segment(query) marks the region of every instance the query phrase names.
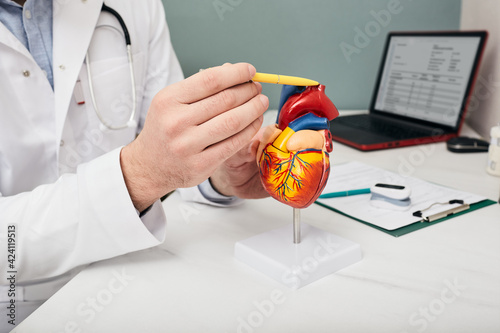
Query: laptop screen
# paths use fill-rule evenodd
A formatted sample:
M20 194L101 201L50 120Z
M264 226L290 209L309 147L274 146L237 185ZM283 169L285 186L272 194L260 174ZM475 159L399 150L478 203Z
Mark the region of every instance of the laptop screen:
M457 33L446 35L390 35L386 46L386 50L372 106L374 110L412 118L455 128L459 123L466 96L468 92L484 38L482 34L463 35Z

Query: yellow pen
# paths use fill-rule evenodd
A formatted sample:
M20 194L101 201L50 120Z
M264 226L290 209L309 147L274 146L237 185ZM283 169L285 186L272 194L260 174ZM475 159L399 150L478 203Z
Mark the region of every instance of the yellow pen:
M319 85L319 82L312 80L304 78L289 76L280 75L274 74L260 73L256 73L252 80L258 82L277 84L282 84L300 86L315 86Z

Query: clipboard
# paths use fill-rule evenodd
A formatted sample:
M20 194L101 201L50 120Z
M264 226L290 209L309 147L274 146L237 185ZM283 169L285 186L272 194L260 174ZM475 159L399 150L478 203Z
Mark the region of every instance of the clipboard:
M323 193L339 192L359 188L370 188L373 184L378 182L408 186L411 190L410 199L411 204L408 208L401 210L381 209L371 204L371 194L361 194L336 198L324 198L316 200L317 204L379 230L396 237L445 221L449 219L497 203L485 197L425 181L415 177L405 176L356 161L343 164L333 165L331 174L336 176L329 178Z
M328 209L355 220L369 226L388 234L395 237L399 237L417 230L425 228L448 220L454 217L462 215L473 211L481 208L496 204L496 202L492 200L487 199L470 205L469 209L461 211L445 217L429 222L422 221L413 223L403 227L396 229L392 230L388 230L375 225L344 213L343 212L325 204L317 201L315 203Z

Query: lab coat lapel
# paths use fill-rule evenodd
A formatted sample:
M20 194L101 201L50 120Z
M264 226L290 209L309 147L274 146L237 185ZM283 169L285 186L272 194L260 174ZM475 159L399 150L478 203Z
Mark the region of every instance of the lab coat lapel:
M32 59L32 56L23 44L1 23L0 24L0 44L3 44L10 48L31 59Z
M103 0L69 1L61 1L53 0L53 63L55 102L56 122L56 127L58 142L61 137L70 101L77 78L79 73L97 21L101 11Z

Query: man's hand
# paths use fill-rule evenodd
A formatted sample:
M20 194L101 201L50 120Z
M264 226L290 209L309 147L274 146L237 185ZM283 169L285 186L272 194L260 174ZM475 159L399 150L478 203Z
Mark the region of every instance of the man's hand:
M163 195L178 188L195 186L212 175L217 168L232 156L246 146L262 125L262 116L269 104L267 97L261 94L261 85L250 82L256 71L254 67L248 64L242 63L233 65L229 64L202 71L180 82L164 88L154 98L148 112L143 130L133 142L122 149L121 156L121 165L126 184L136 209L143 211Z
M269 196L262 185L260 177L260 171L256 162L256 155L260 141L254 138L251 143L242 149L223 163L210 178L211 185L220 193L227 196L236 196L240 198L251 199L263 198Z

